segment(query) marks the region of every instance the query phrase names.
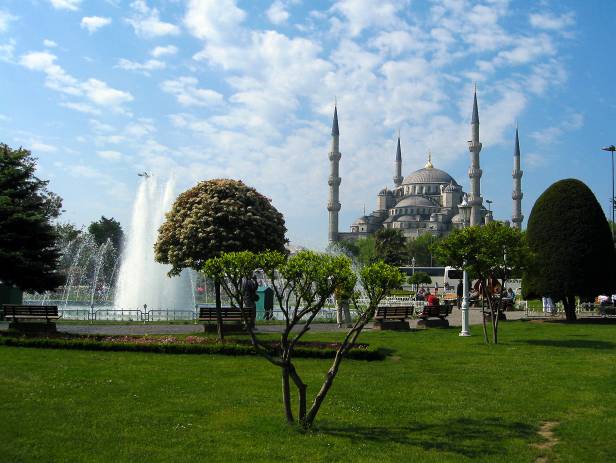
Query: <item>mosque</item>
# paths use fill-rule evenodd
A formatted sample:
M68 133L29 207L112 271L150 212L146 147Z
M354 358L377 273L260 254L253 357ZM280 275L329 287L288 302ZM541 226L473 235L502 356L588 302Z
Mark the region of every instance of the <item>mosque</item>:
M330 153L329 200L327 208L329 212L329 228L328 239L329 243L366 237L383 228L399 229L407 238L415 238L424 234L442 237L455 229L488 223L493 220L491 211L484 207L480 187L482 173L479 156L482 146L479 140L479 116L476 91L475 90L471 123L471 139L468 144L471 155L471 163L468 173L470 180L470 192L464 192L461 185L446 172L435 167L429 154L427 165L402 178L402 157L399 135L394 165L393 188L383 188L377 195L376 208L372 213L358 218L350 227L350 232L338 232L338 216L341 206L339 199L339 189L341 182L339 175L339 163L341 156L339 149L339 134L337 108L335 106L332 130L332 144ZM521 210L521 201L523 196L521 185L520 155L518 130L516 127L513 161L513 209L511 222L515 228L520 228L523 217Z

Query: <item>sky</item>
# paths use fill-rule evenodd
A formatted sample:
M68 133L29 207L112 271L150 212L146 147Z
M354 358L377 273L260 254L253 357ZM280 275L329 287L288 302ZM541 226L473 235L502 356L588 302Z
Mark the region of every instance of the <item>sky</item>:
M357 217L376 208L376 192L393 183L396 136L400 132L404 176L423 167L431 151L433 165L448 172L468 191L470 124L473 90L476 83L479 106L483 198L492 202L495 219L510 220L515 123L520 129L524 225L537 198L551 183L563 178L579 178L589 186L606 212L612 188L610 155L600 147L616 143L616 3L611 0L568 1L466 0L260 0L0 0L0 142L16 148L23 145L38 158L38 177L50 180L49 188L64 198L61 221L83 226L105 214L128 226L141 170L162 178L174 176L179 193L206 178L238 178L265 194L284 215L291 243L319 249L327 244L328 155L334 100L339 113L341 194L340 231L347 231Z

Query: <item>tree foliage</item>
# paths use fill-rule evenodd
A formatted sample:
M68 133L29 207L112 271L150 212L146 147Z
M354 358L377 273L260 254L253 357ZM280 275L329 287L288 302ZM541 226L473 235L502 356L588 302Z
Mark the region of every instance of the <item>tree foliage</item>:
M412 239L408 239L407 242L406 251L408 256L408 260L415 258L415 266L438 266L439 264L438 260L434 254L433 250L441 239L430 234L424 234Z
M54 289L63 282L63 278L57 271L59 254L52 220L58 217L61 207L61 198L47 189L48 182L35 177L36 161L28 150L20 149L14 150L4 144L0 144L0 279L3 283L16 286L25 291L41 292Z
M424 272L420 271L416 272L408 278L408 283L415 286L423 284L428 284L432 283L432 279L431 278L428 274Z
M535 256L534 264L527 271L523 279L523 292L526 297L548 296L557 301L563 302L568 320L575 320L575 297L592 298L603 293L611 294L615 290L616 282L616 256L608 222L592 191L581 181L574 179L565 179L554 183L539 197L532 210L529 218L527 233L529 245Z
M155 249L155 257L158 262L170 264L172 268L170 274L179 274L183 268L192 268L200 271L207 260L226 252L249 250L257 252L268 250L284 251L286 229L283 217L265 196L240 181L225 179L216 179L201 182L194 187L179 195L160 229Z
M113 245L115 250L119 251L121 250L124 237L124 233L122 228L120 222L112 218L106 218L105 216L101 216L100 220L91 223L88 228L88 232L92 235L95 241L99 246L105 243L109 239Z
M523 235L519 230L504 225L498 222L492 222L484 226L467 227L459 230L455 230L436 245L435 252L440 260L448 265L465 270L474 276L479 280L484 300L487 304L490 318L492 322L492 339L494 343L498 343L498 313L503 305L503 291L497 297L488 290L497 281L503 289L507 280L511 279L513 275L520 274L527 266L530 259L530 254ZM486 343L488 339L485 329L485 319L488 314L484 314L484 332Z
M406 239L400 230L391 228L382 228L376 232L374 236L375 242L375 250L376 258L383 261L388 264L400 266L407 263L408 255L406 251Z
M394 289L400 287L403 277L398 269L381 262L364 267L360 274L360 283L368 299L367 306L360 306L355 298L357 318L339 345L333 362L311 406L307 407L307 387L295 366L293 354L295 348L325 304L326 300L337 291L352 294L358 279L351 269L350 260L344 256L335 256L303 251L290 257L278 252L268 252L256 254L251 252L224 253L219 257L208 260L204 266L204 272L211 277L219 280L234 306L240 308L255 350L281 369L283 386L283 401L287 423L295 422L291 398L291 382L296 387L298 399L297 423L306 428L310 428L337 374L341 361L355 344L366 323L372 318L380 301ZM262 269L274 291L275 297L285 322L279 346L276 350L258 338L247 318L244 301L243 282L258 268Z

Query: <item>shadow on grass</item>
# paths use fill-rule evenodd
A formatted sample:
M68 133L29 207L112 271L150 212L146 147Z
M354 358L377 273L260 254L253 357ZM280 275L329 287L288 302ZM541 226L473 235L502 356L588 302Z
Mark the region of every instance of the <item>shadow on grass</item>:
M536 437L536 428L525 423L504 421L500 418L487 418L479 420L467 418L460 418L442 423L427 424L413 423L403 426L381 427L367 427L353 426L341 428L323 426L318 429L320 433L352 440L363 440L381 444L398 444L419 447L425 449L458 454L470 458L475 458L501 454L503 450L503 440L515 439L530 440Z
M552 347L575 348L579 348L601 350L608 350L616 348L616 343L608 341L575 339L564 339L560 340L532 340L514 341L514 342L537 346Z

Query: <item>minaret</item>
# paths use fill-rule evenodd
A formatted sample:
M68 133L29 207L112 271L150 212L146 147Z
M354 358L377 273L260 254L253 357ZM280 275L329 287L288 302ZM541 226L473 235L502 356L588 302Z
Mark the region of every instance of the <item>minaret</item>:
M516 126L514 155L513 158L513 190L512 194L513 204L512 222L514 228L521 229L521 224L524 217L522 214L521 206L521 202L523 195L521 188L521 179L523 175L523 171L520 168L520 151L519 142L518 127Z
M483 199L481 196L480 185L480 181L482 174L480 167L479 155L483 145L479 141L479 121L476 90L475 86L473 110L471 123L472 137L468 143L471 154L471 165L468 172L470 180L471 190L468 196L468 203L471 207L470 226L481 225L481 212Z
M339 175L339 163L341 156L339 149L339 133L337 111L337 104L335 106L332 129L332 139L331 150L329 154L330 166L330 175L328 180L329 188L329 200L327 208L329 212L329 225L328 240L330 244L338 241L338 213L341 207L339 200L339 186L341 182Z
M402 170L402 159L401 154L400 137L400 133L398 133L397 148L395 162L395 174L393 178L394 183L396 187L400 186L402 184L403 178L401 174Z

